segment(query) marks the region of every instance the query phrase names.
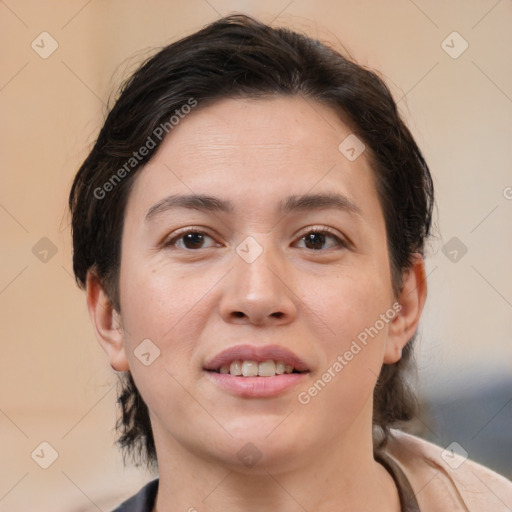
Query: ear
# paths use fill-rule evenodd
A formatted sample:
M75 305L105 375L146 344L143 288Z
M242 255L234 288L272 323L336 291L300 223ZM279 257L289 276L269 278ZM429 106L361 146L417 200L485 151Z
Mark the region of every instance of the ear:
M120 317L119 313L115 310L98 277L93 271L89 271L86 280L86 291L87 305L89 312L98 340L107 354L112 368L117 371L129 371L129 366L125 351L123 339L123 331L121 327Z
M412 268L403 274L401 291L397 300L401 307L397 314L393 319L390 324L387 343L384 356L384 364L392 364L398 362L402 354L402 350L416 332L426 299L427 293L427 288L424 259L418 252L414 257Z

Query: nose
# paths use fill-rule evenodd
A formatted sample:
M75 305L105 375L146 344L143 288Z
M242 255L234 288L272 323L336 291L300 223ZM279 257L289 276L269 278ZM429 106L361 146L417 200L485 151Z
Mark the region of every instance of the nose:
M276 254L269 250L264 250L255 261L249 262L237 254L234 254L234 267L223 283L224 287L220 304L220 313L225 322L231 323L276 326L293 322L297 315L297 303L298 299L293 292L293 285L290 280L290 272L286 270L286 264Z

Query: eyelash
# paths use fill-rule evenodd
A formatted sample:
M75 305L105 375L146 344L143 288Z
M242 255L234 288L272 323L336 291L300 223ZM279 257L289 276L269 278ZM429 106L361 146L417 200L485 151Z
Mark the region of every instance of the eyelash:
M335 247L325 249L317 250L313 249L309 249L309 251L316 252L322 252L328 250L343 248L348 248L349 244L344 239L340 237L338 233L330 228L318 226L318 227L312 226L314 227L307 228L307 231L303 231L298 238L299 241L303 241L306 236L311 233L324 235L332 238L335 242Z
M178 240L182 239L185 235L190 234L198 234L210 237L212 240L215 238L205 231L199 228L186 228L185 230L179 231L169 238L164 241L163 246L166 247L170 247L174 245ZM198 249L185 249L183 250L193 251Z
M325 235L334 239L337 247L348 248L350 244L344 240L332 229L325 227L314 227L314 226L301 233L298 238L299 241L304 239L307 235L312 233ZM207 232L199 228L185 228L187 229L176 233L165 241L164 240L163 247L170 247L175 246L176 242L178 241L188 234L197 234L209 237L214 241L214 237ZM331 249L330 247L329 249L308 249L313 252L319 252ZM179 248L188 251L197 251L204 248L195 249Z

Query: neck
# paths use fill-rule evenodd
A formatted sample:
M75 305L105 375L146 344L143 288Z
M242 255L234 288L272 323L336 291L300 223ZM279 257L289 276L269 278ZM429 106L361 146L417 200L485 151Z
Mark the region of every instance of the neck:
M275 460L265 465L258 464L251 469L245 468L236 463L193 454L175 441L165 444L155 428L155 435L159 464L159 489L154 512L181 511L197 512L220 510L227 512L245 510L260 512L271 510L278 512L295 512L305 510L346 512L355 510L366 511L396 512L400 510L398 494L392 478L384 468L374 460L371 430L364 432L354 424L353 432L336 442L326 442L324 446L314 448L315 454L297 451L281 463Z

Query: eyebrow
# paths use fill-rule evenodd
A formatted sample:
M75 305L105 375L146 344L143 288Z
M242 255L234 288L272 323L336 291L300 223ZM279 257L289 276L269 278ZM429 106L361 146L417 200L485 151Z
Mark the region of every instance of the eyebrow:
M338 193L324 193L297 195L291 196L281 205L281 212L286 214L296 210L311 210L333 208L342 210L353 214L362 215L362 210L358 205L346 196Z
M188 195L173 195L166 197L154 205L147 211L145 219L147 221L151 220L152 218L165 211L181 207L181 208L192 209L208 212L224 212L228 213L234 211L234 207L231 202L207 195L190 194Z
M212 196L199 194L190 194L186 195L171 195L164 198L148 209L145 218L146 222L166 211L176 208L181 208L192 209L207 212L220 212L229 213L233 212L235 208L232 202ZM284 202L281 202L279 209L282 214L287 214L293 211L301 210L305 211L332 208L339 209L353 214L362 215L361 208L346 196L336 193L318 193L316 194L309 194L289 196Z

